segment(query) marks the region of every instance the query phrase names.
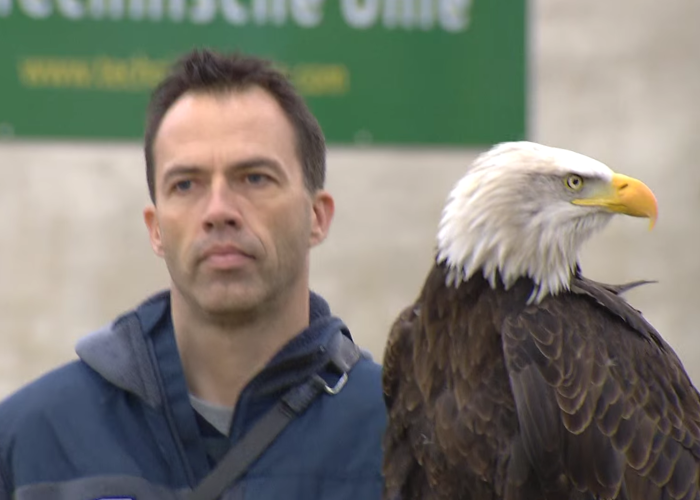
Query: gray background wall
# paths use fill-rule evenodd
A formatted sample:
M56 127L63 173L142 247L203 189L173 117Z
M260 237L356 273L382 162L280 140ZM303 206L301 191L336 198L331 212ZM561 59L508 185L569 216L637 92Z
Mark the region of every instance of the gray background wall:
M697 341L700 305L697 283L700 276L700 140L700 109L696 100L700 92L700 3L693 0L592 0L576 2L533 0L531 4L531 139L589 154L623 173L641 178L655 191L661 210L656 230L649 232L644 221L625 218L614 221L606 231L588 244L583 254L584 271L593 278L614 282L643 278L658 279L660 283L630 292L629 298L675 347L693 377L700 382L700 346ZM152 255L140 214L147 199L139 144L80 144L0 142L0 397L56 365L74 357L73 344L80 337L168 283L163 263ZM346 320L358 341L381 359L387 330L399 310L415 297L431 262L436 227L444 198L478 150L330 148L328 186L337 200L337 215L328 241L313 251L312 287L327 297L336 313Z

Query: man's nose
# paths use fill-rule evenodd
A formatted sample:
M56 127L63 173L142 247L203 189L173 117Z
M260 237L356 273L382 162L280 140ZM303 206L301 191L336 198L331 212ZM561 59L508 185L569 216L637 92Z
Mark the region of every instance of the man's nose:
M235 228L240 227L242 219L238 203L238 197L228 185L224 182L218 182L212 184L209 198L203 220L203 225L206 230L210 230L221 229L226 227Z

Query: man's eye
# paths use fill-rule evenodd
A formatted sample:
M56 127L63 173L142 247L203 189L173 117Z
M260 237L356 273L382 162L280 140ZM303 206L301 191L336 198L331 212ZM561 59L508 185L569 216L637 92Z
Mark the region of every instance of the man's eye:
M246 177L247 182L258 185L258 184L262 184L269 180L269 177L266 175L257 173L253 173L251 174L247 174Z
M177 191L186 191L192 188L192 181L190 180L182 180L177 182L174 185L174 189Z

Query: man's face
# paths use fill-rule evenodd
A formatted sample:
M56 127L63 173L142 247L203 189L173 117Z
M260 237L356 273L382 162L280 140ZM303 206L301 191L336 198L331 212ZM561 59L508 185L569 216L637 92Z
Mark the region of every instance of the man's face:
M322 241L327 232L333 212L333 199L325 192L310 194L305 187L301 164L297 154L294 129L273 97L261 88L253 87L245 90L219 93L189 93L182 96L165 114L154 144L156 205L145 208L144 215L154 251L165 259L173 284L173 292L204 313L217 316L249 312L295 293L308 293L308 256L310 247Z

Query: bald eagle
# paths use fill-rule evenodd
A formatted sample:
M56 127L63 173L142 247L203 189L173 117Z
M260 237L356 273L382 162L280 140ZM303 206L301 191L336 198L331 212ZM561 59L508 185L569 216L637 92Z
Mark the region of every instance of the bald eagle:
M616 213L657 220L657 202L650 189L638 180L616 173L599 161L575 152L528 142L501 143L479 156L450 193L438 227L436 259L415 302L402 311L392 327L385 351L383 383L389 420L384 442L385 499L395 500L497 500L700 499L700 398L677 355L658 333L621 295L629 286L608 286L583 277L576 256L584 240L603 228Z

